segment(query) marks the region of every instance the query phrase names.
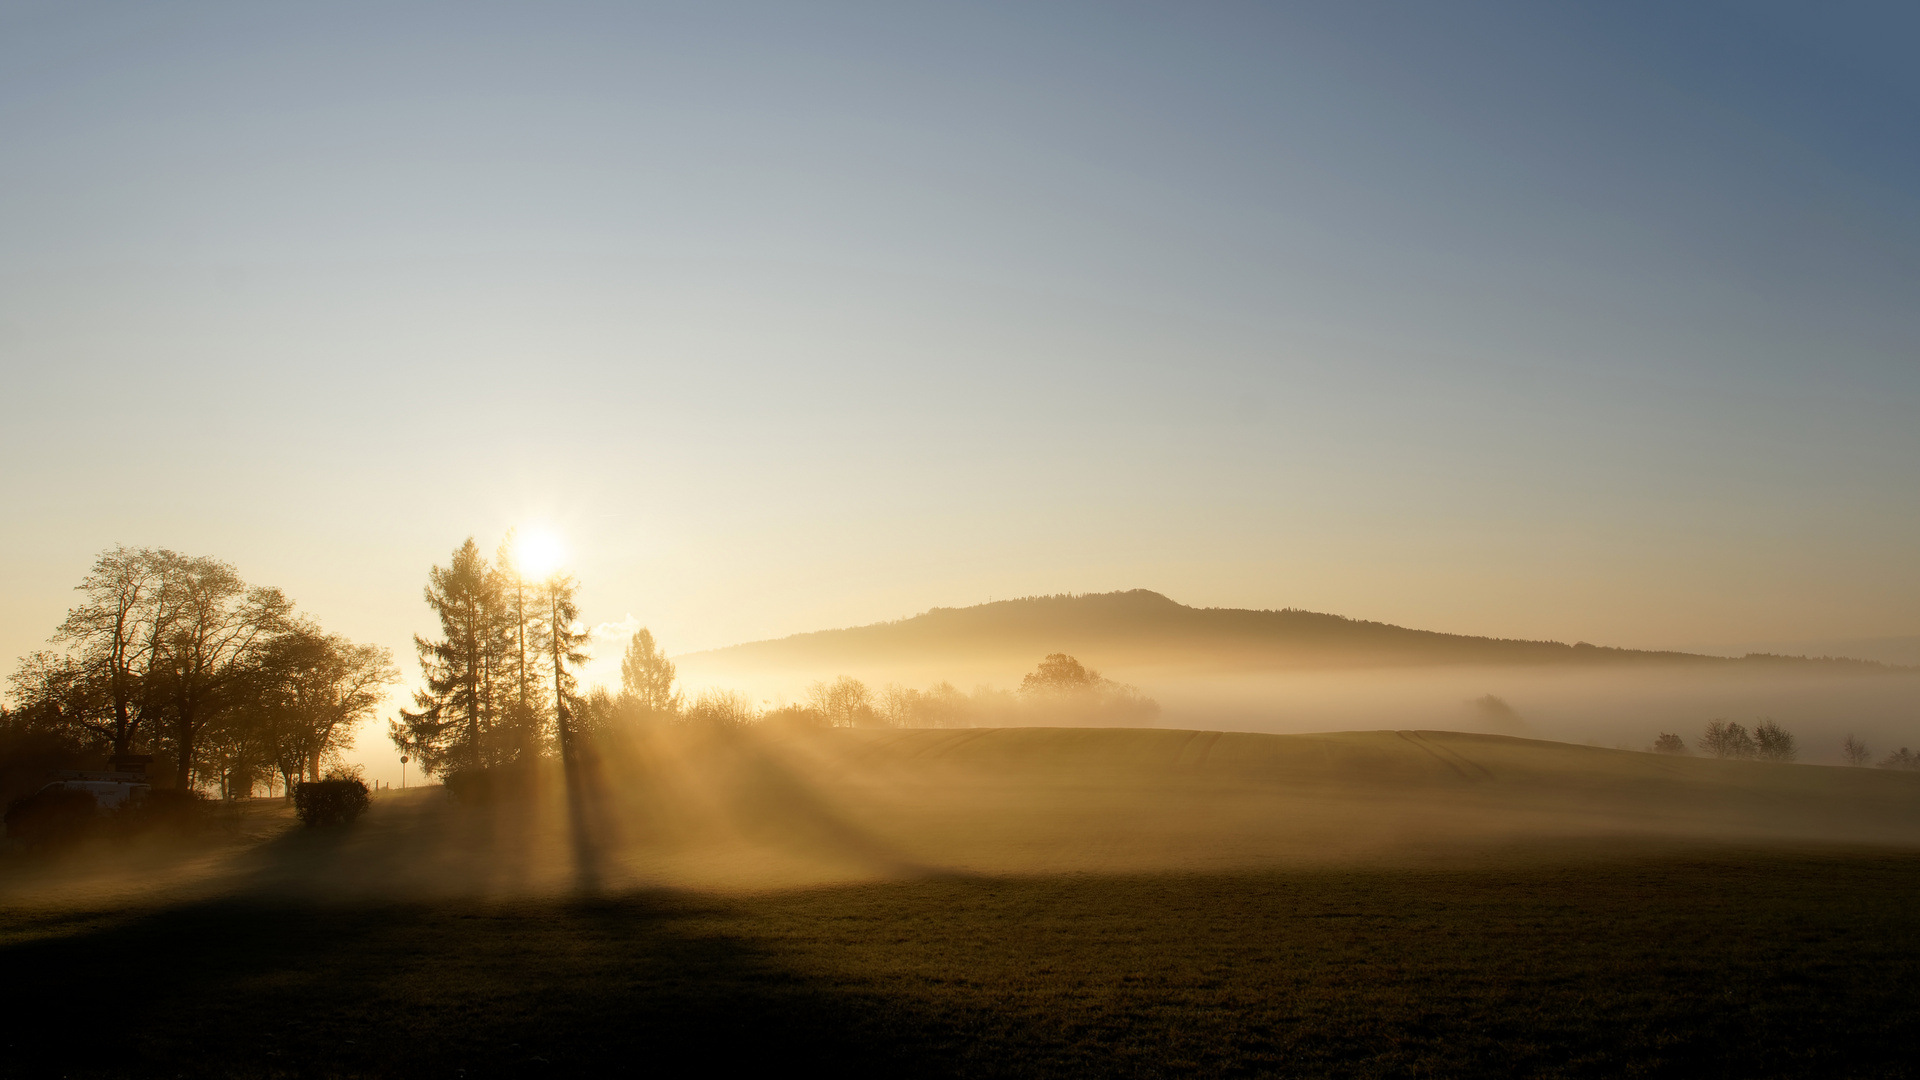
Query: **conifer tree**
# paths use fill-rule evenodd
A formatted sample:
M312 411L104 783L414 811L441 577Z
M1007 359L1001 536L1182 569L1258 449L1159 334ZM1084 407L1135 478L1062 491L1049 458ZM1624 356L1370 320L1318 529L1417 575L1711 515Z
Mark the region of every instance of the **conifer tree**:
M579 583L570 575L558 571L540 585L544 619L540 634L542 651L552 668L557 733L563 758L572 759L571 705L575 698L576 678L567 668L585 663L589 658L586 647L590 635L583 629L577 629L578 609L575 597Z
M515 532L510 529L497 551L494 567L501 606L499 643L502 651L500 690L502 704L501 713L505 739L516 753L536 752L545 742L550 718L543 706L543 667L536 633L539 621L538 583L530 582L514 559Z
M431 771L484 767L493 763L489 738L495 718L492 709L497 673L492 662L498 649L501 625L500 583L471 536L453 554L448 567L433 566L423 597L440 621L441 637L433 642L417 635L414 640L427 685L414 695L418 711L401 710L403 728L393 733L395 741L418 754L423 765Z

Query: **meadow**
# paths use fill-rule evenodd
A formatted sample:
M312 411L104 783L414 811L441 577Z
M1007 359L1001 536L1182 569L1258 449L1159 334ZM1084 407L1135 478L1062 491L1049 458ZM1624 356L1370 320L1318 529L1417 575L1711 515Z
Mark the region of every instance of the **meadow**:
M276 805L259 805L225 838L169 851L88 851L54 863L9 859L0 953L14 987L5 1068L10 1075L470 1076L594 1070L983 1076L1895 1076L1911 1074L1920 955L1910 904L1920 888L1916 777L1891 772L1680 759L1480 736L1387 732L1291 737L1148 731L840 731L788 738L656 739L605 763L606 797L584 823L555 790L463 804L438 787L388 794L353 828L302 831Z

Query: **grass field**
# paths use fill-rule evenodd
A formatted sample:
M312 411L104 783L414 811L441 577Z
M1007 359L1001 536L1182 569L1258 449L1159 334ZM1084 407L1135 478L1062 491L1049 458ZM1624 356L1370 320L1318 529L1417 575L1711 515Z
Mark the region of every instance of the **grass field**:
M1920 787L1889 773L1665 759L1509 740L1369 733L1290 742L1180 732L846 732L795 741L641 747L615 771L630 778L577 829L558 804L457 806L433 788L385 800L353 830L290 832L272 807L211 848L83 854L56 866L9 861L0 951L13 995L4 1068L9 1075L556 1075L584 1070L994 1076L1903 1076L1918 1072L1920 848L1907 839ZM577 862L583 835L596 853L588 880Z

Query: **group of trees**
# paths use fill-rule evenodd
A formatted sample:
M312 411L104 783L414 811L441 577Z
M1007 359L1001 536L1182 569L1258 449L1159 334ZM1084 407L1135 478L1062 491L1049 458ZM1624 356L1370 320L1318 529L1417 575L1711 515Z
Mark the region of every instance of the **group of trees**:
M1795 736L1771 720L1763 718L1750 732L1741 724L1718 720L1709 723L1699 740L1699 749L1718 758L1792 762L1798 758ZM1849 733L1842 743L1842 757L1851 766L1866 766L1872 759L1872 751L1866 744ZM1881 768L1920 770L1920 757L1903 748L1888 755L1878 763ZM1678 734L1661 733L1652 747L1657 753L1688 754L1693 752Z
M1915 754L1904 746L1887 754L1878 764L1882 769L1920 770L1920 754ZM1866 744L1849 733L1843 744L1843 755L1850 765L1864 766L1872 760L1872 751Z
M431 567L423 597L439 623L438 636L414 638L424 683L388 731L393 744L430 774L440 775L530 761L550 754L570 755L576 741L621 726L681 715L684 703L673 688L676 671L647 628L633 634L622 661L622 688L617 695L600 688L581 696L576 672L587 660L588 629L579 622L576 578L557 571L535 579L515 559L515 538L510 532L490 562L470 536L452 555L447 565Z
M577 580L559 571L534 581L516 564L513 533L509 534L490 563L471 536L454 551L448 565L431 567L423 596L440 624L437 638L414 637L424 683L414 696L414 710L402 710L388 731L393 743L431 774L490 767L531 758L569 743L576 684L573 669L586 661L587 632L578 623Z
M1750 732L1743 724L1716 719L1708 723L1698 743L1700 750L1717 758L1790 762L1797 760L1798 752L1795 736L1770 719L1761 719ZM1652 747L1656 752L1674 754L1691 754L1691 750L1679 735L1661 732Z
M617 694L598 688L573 706L581 733L599 735L640 724L675 724L710 730L736 730L759 724L779 728L861 727L966 727L1043 722L1137 724L1149 722L1159 714L1159 704L1132 687L1115 683L1064 654L1048 655L1014 693L983 686L968 695L945 681L923 691L889 683L877 691L850 675L811 684L803 702L763 708L742 692L721 689L702 690L690 702L672 688L676 671L644 628L634 635L623 661L621 690Z
M1132 687L1107 679L1070 656L1058 653L1047 655L1014 693L982 685L969 695L944 681L924 691L889 683L877 692L850 675L811 684L804 703L782 706L752 718L778 726L861 727L967 727L1040 722L1142 724L1158 716L1159 704ZM704 695L694 706L710 701L717 706L726 695Z
M69 755L101 763L143 754L157 757L177 788L217 788L224 794L249 794L261 781L315 779L351 745L354 727L380 705L386 686L398 677L387 650L324 632L275 587L249 586L226 561L163 549L116 547L102 553L77 589L83 597L51 636L58 648L24 656L10 679L13 707L0 712L9 736L59 746Z

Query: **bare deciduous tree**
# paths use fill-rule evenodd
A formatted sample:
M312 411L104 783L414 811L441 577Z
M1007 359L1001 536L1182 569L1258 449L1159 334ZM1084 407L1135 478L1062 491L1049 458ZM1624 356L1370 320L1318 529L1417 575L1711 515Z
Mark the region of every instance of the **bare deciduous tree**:
M1702 749L1717 758L1728 759L1751 759L1756 755L1757 747L1752 737L1743 725L1722 720L1715 720L1708 723L1699 743Z
M862 681L843 674L831 683L817 682L809 686L808 705L826 718L828 725L849 727L871 723L874 718L871 691Z
M1872 753L1869 747L1849 733L1843 741L1842 751L1843 757L1850 766L1859 767L1865 766L1871 759Z

